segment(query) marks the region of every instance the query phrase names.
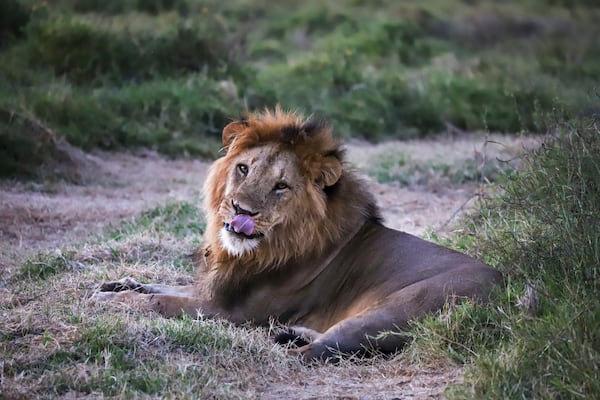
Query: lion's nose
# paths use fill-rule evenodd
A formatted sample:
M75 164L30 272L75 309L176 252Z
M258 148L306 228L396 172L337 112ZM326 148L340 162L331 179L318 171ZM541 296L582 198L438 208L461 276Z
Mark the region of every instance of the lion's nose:
M240 203L236 201L232 201L232 204L235 211L236 215L243 214L254 216L258 214L258 212L252 211L250 209L247 205L241 204Z

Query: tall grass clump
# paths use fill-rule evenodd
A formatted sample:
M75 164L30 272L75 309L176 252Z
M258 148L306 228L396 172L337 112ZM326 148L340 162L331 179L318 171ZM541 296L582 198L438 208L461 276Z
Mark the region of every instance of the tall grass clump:
M600 392L600 372L597 361L600 357L600 300L600 136L596 119L563 124L558 127L554 138L548 141L536 152L526 157L527 166L525 170L507 183L504 196L490 202L483 210L480 224L473 224L478 237L482 240L481 252L495 255L498 264L509 278L525 288L520 304L526 306L527 319L519 312L507 319L513 333L509 346L503 349L503 360L488 356L479 358L478 379L468 380L476 394L493 397L506 395L539 398L591 398Z
M468 224L473 235L470 250L503 271L507 282L493 305L463 305L417 325L415 347L431 354L442 351L457 362L472 362L463 385L456 387L452 393L457 398L542 398L546 399L593 398L600 393L600 329L600 178L600 133L596 120L585 119L577 122L561 123L549 139L537 150L525 155L523 169L507 178L500 195L486 200L480 211Z

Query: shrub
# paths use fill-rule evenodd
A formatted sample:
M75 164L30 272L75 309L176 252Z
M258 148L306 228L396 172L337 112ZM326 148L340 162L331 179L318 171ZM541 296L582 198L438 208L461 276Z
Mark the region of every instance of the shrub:
M595 121L587 119L580 122L565 123L559 126L555 137L545 142L539 150L525 157L527 168L521 173L511 178L503 188L506 193L498 200L489 202L484 209L482 225L473 225L484 241L483 247L488 251L502 256L500 265L504 265L508 273L520 280L535 282L543 277L545 297L553 302L564 296L596 296L600 290L600 233L596 228L600 223L600 141L600 132L596 127Z
M286 108L294 109L299 108L309 113L322 113L334 123L337 133L346 136L356 136L374 140L390 137L407 138L426 134L437 131L443 127L439 111L427 96L412 89L402 77L395 74L387 73L374 77L364 74L355 54L341 51L324 56L305 59L288 68L272 68L262 71L248 90L251 95L248 99L249 109L261 108L279 102ZM274 81L279 82L277 86L271 85Z
M74 144L88 149L96 147L111 148L122 146L141 146L152 147L169 154L179 154L184 153L211 156L216 154L221 128L232 118L239 114L239 105L220 90L219 84L203 75L199 75L185 80L166 79L158 81L150 81L140 85L129 85L119 88L109 88L95 91L91 96L87 91L67 85L58 85L44 92L37 92L30 94L32 111L51 126L59 130Z
M312 0L304 3L256 1L123 0L91 1L57 0L49 7L33 0L6 0L0 7L17 7L10 14L10 44L0 48L0 107L40 119L59 134L86 148L128 145L149 146L171 154L183 153L210 154L204 141L244 109L252 111L280 103L286 108L309 113L322 113L333 121L339 134L377 140L385 138L409 138L440 133L450 124L464 130L521 131L544 132L547 115L557 109L589 116L600 109L590 98L600 68L596 22L600 8L563 3L549 7L541 2L487 6L479 2L453 2L434 6L412 1L402 5L380 0L375 7L360 0L342 4ZM193 96L185 85L199 75L210 81ZM236 89L227 96L217 88L219 80ZM151 88L166 99L160 100L147 91ZM456 14L448 15L449 8L456 8ZM134 85L146 86L135 91Z
M433 79L428 88L428 94L439 111L443 120L465 130L485 130L505 132L518 132L523 130L537 132L543 129L545 118L539 113L545 110L551 110L556 100L543 87L530 84L516 85L506 82L489 83L479 79L454 76Z
M593 120L560 125L555 135L538 150L524 156L524 170L507 177L501 196L489 199L468 226L475 235L471 249L504 272L507 284L494 304L483 310L480 306L455 308L439 317L417 324L415 351L424 350L430 354L443 351L451 358L460 362L472 362L465 383L454 389L454 397L493 398L591 398L600 392L600 370L596 367L600 354L600 332L596 328L600 322L600 233L597 228L600 223L600 135Z
M356 54L372 63L379 63L383 59L399 61L402 65L415 66L428 62L432 56L442 51L442 46L434 41L427 38L424 32L417 26L407 21L384 21L376 22L352 31L346 32L340 29L320 46L325 49L332 50L342 50Z
M62 0L60 3L64 8L73 10L77 12L85 13L94 12L111 15L135 11L140 11L152 14L174 10L184 13L188 11L188 4L186 0L88 0L84 1L72 0Z
M143 80L165 75L178 75L184 72L208 71L215 76L222 76L235 71L237 67L223 39L224 33L219 31L216 25L209 28L199 25L192 27L183 26L156 37L150 33L136 34L126 32L116 33L100 29L85 21L67 16L61 16L36 21L28 27L28 45L30 61L35 65L52 67L56 75L64 76L78 84L90 82L96 84L106 82L126 82Z

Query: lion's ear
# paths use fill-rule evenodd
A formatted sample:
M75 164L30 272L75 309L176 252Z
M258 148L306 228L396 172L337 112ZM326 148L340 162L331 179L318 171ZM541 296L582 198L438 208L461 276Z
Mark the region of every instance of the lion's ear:
M243 121L234 121L225 126L223 130L222 137L222 142L224 147L227 148L239 133L243 131L248 125Z
M316 179L316 183L322 188L335 185L334 184L338 181L342 174L342 163L337 157L333 156L328 156L324 158L320 173Z

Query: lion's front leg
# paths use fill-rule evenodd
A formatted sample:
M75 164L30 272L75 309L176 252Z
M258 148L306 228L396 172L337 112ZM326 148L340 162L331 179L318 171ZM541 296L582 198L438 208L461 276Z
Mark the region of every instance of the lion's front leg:
M182 297L193 297L197 294L194 286L183 285L173 286L157 284L142 284L131 278L127 277L116 281L104 282L98 286L97 291L100 292L113 292L132 291L145 294L167 294Z
M154 311L166 317L177 317L187 314L195 317L200 313L204 315L213 313L212 307L196 297L196 289L192 286L172 286L153 284L142 284L130 278L124 278L117 281L106 282L101 284L90 299L95 302L117 302L126 304L136 309L143 310Z
M406 319L390 318L387 308L381 308L351 317L341 321L321 334L309 336L310 341L304 343L300 340L296 343L300 346L290 352L300 354L303 360L308 362L316 360L336 363L344 356L363 355L375 352L386 353L392 353L402 348L406 341L406 337L397 333L398 329L407 328ZM301 338L307 338L302 329L298 331Z

